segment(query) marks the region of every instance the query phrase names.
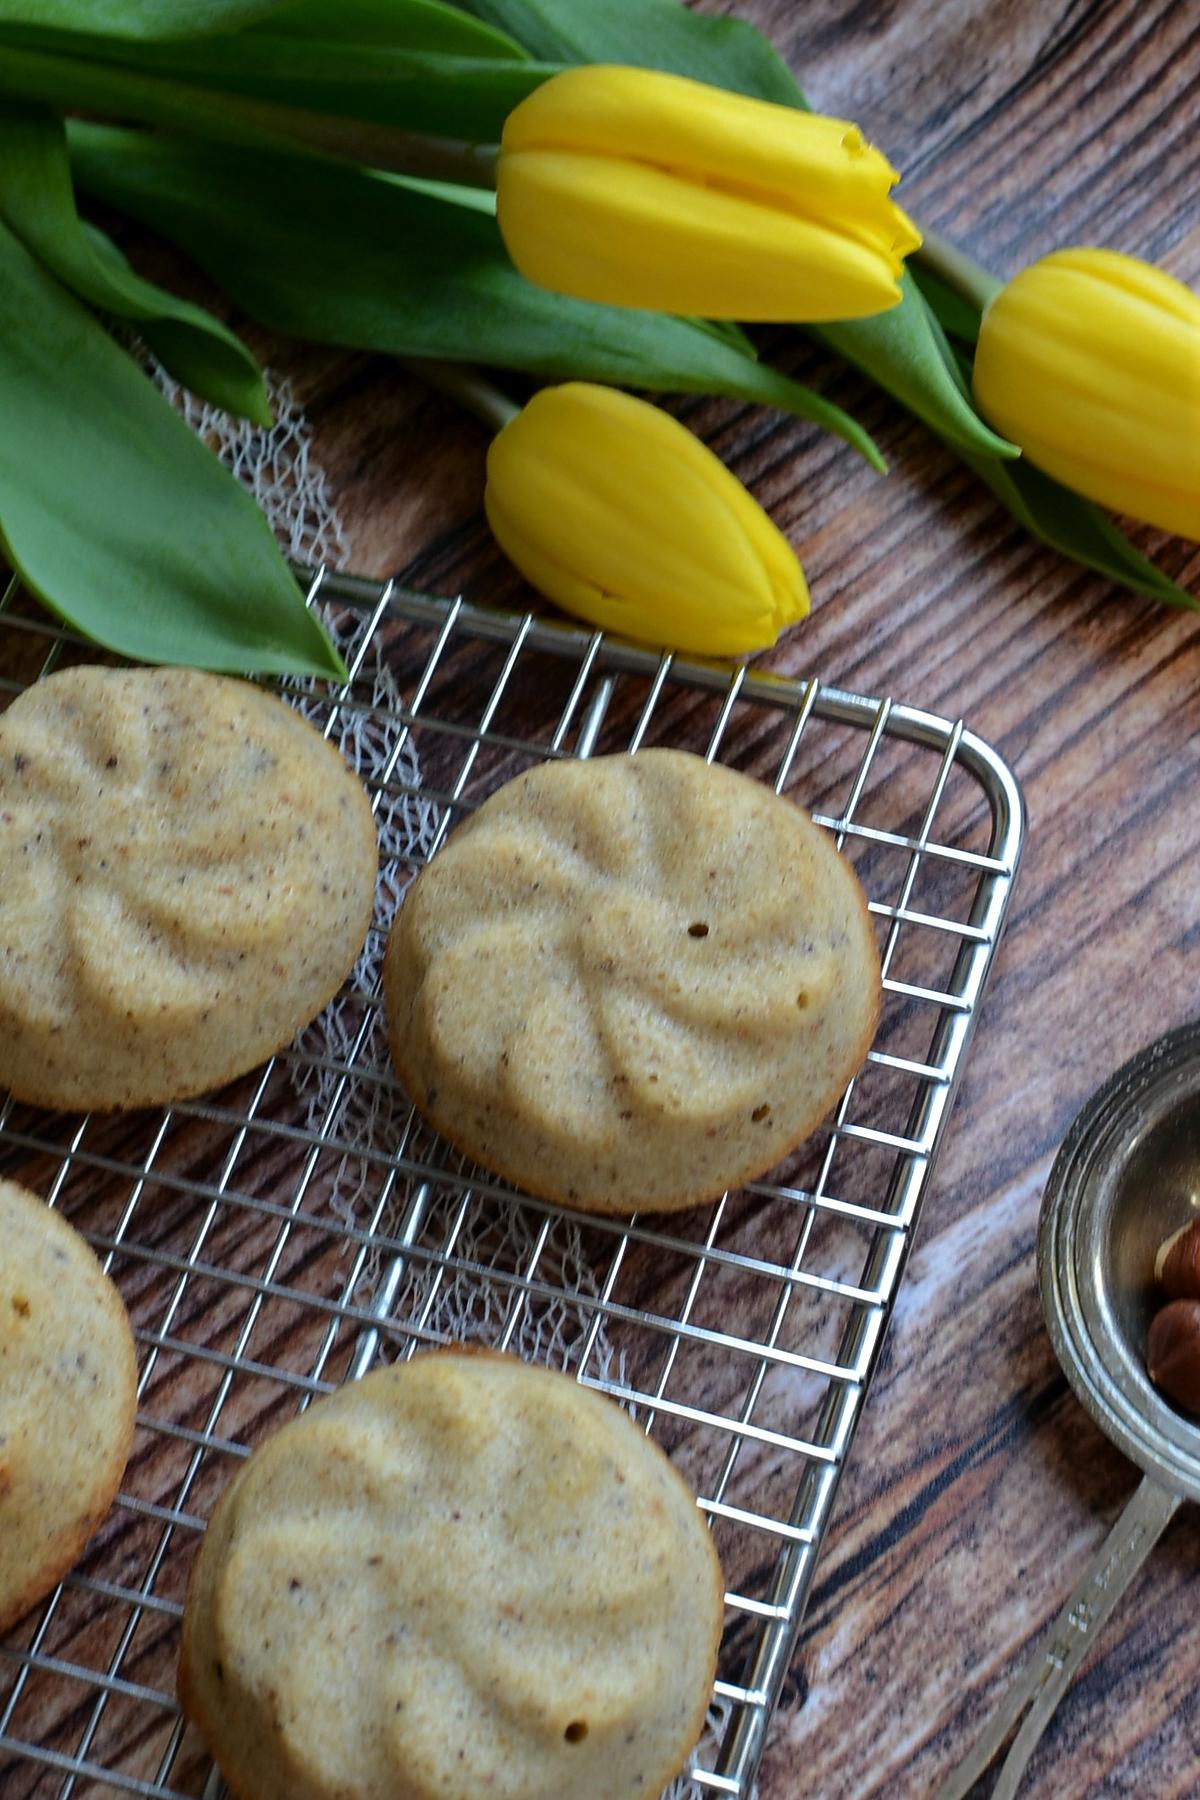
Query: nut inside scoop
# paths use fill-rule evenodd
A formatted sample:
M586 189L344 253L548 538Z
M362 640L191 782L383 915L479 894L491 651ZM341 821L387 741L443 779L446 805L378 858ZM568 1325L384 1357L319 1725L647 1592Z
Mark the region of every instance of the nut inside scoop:
M1145 1360L1151 1323L1165 1296L1155 1279L1155 1257L1164 1239L1200 1215L1200 1023L1175 1031L1131 1060L1085 1105L1066 1138L1047 1185L1039 1228L1038 1262L1044 1312L1055 1349L1074 1390L1107 1435L1142 1468L1175 1491L1200 1500L1200 1419L1190 1418L1153 1387Z
M1117 1173L1108 1210L1107 1252L1111 1313L1129 1354L1143 1358L1151 1321L1166 1297L1154 1274L1157 1255L1163 1243L1200 1216L1200 1092L1184 1094L1148 1128L1137 1136Z

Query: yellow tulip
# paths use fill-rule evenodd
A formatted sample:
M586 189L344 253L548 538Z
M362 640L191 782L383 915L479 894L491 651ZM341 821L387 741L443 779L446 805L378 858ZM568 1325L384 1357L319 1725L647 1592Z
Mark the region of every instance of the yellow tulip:
M1079 248L1053 253L1019 273L991 302L983 316L974 371L974 393L982 414L1047 474L1094 501L1174 533L1200 540L1200 298L1169 275L1136 259L1111 251Z
M909 220L887 196L899 176L852 124L737 95L677 76L634 68L589 66L565 71L538 88L509 115L504 128L497 177L498 223L513 261L526 278L550 290L609 304L746 321L830 321L870 315L897 304L903 258L922 241Z
M485 509L499 545L533 585L568 612L610 632L673 650L722 657L739 655L771 645L783 628L806 615L810 603L802 571L787 541L733 475L695 436L662 410L619 391L581 382L542 389L500 432L489 449Z

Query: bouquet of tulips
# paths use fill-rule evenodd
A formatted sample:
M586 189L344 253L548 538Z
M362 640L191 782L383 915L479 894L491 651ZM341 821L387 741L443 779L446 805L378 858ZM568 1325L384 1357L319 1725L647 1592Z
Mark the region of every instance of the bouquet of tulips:
M79 215L80 193L157 230L203 267L252 319L301 338L413 358L494 427L484 505L497 541L535 587L576 616L636 639L695 653L736 657L767 647L809 608L804 576L788 542L721 463L667 412L627 391L719 394L786 410L835 432L882 472L876 445L847 413L761 360L743 325L769 321L802 325L888 390L961 455L1031 532L1114 581L1176 605L1196 606L1117 529L1106 508L1200 539L1200 299L1159 270L1103 249L1064 249L1001 283L912 223L891 196L898 175L856 124L817 116L764 38L742 21L698 16L669 0L75 0L0 0L0 543L33 593L94 640L128 656L232 670L345 674L250 499L187 428L102 319L130 327L184 387L252 421L269 418L263 376L240 340L208 313L138 276L110 237ZM496 383L506 369L546 382L520 410Z

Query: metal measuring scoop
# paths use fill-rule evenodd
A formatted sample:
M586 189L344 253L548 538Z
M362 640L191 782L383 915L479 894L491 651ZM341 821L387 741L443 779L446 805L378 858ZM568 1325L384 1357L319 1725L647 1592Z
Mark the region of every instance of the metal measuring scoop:
M1150 1321L1163 1297L1153 1285L1154 1254L1163 1240L1200 1213L1200 1022L1174 1031L1133 1058L1092 1097L1074 1122L1051 1171L1039 1220L1037 1263L1043 1310L1055 1352L1074 1391L1107 1437L1144 1471L1141 1483L973 1749L939 1789L935 1800L964 1800L1016 1728L1016 1737L999 1773L991 1800L1013 1800L1027 1763L1081 1661L1183 1498L1200 1500L1200 1429L1163 1399L1147 1378L1145 1358Z

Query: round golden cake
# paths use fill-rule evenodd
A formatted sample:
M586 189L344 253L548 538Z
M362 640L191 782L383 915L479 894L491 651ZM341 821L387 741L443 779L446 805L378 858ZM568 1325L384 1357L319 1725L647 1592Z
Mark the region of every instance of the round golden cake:
M84 1239L40 1198L15 1183L0 1180L0 1630L2 1634L70 1569L111 1505L127 1462L134 1429L137 1372L134 1345L123 1302Z
M723 1602L720 1567L695 1500L662 1453L615 1404L561 1375L497 1354L447 1350L378 1371L316 1403L251 1456L220 1499L189 1583L183 1626L179 1695L240 1800L620 1800L653 1800L683 1764L701 1728L712 1689Z
M206 1091L252 1068L283 1046L328 1002L353 965L369 926L377 867L376 831L367 796L337 750L285 703L249 683L174 668L119 670L87 666L55 674L24 691L0 720L0 1086L34 1104L63 1109L104 1109L166 1103Z
M539 1196L596 1212L683 1209L766 1172L815 1129L862 1061L873 1037L880 1001L879 961L864 895L850 866L804 812L749 777L682 752L649 749L638 754L541 765L503 786L456 832L411 885L389 936L384 981L392 1058L411 1099L443 1136L488 1169Z

